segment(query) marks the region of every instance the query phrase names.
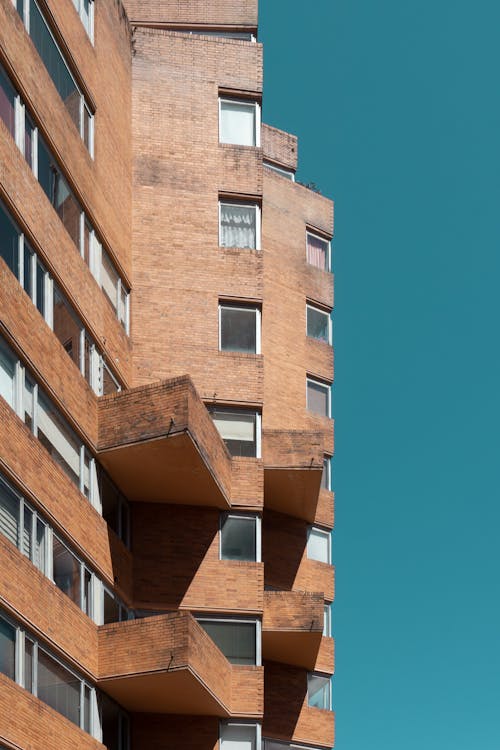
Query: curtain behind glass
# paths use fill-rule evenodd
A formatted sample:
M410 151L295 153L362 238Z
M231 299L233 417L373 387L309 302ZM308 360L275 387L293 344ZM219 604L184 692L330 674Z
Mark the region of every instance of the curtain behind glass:
M220 203L221 221L221 246L226 247L235 247L252 249L256 248L256 206L245 206L234 204Z
M220 141L223 143L254 146L256 142L255 135L255 118L256 106L252 103L221 101Z

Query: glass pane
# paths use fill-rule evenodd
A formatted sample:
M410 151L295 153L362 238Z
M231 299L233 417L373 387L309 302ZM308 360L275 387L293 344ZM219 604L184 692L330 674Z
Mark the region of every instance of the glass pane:
M23 527L22 550L23 554L27 556L32 561L33 549L33 512L24 504L24 518Z
M0 65L0 117L4 122L13 139L15 136L15 106L16 92L2 67Z
M102 515L110 527L118 534L119 532L119 514L120 494L105 472L101 470L100 475L100 490L102 509Z
M20 514L20 499L4 481L0 477L0 532L5 537L13 544L18 547Z
M36 305L38 309L42 316L45 316L46 306L46 297L45 280L46 272L44 268L41 264L37 258L36 267Z
M30 379L25 372L24 385L23 397L24 415L24 420L29 429L32 430L33 416L34 387L34 383Z
M328 241L315 235L307 233L307 262L312 265L323 270L328 270Z
M330 564L329 545L330 533L317 529L310 529L307 544L307 558Z
M127 319L128 297L128 293L124 286L122 282L120 292L119 318L119 320L126 331L127 328Z
M325 603L324 608L324 618L323 631L322 635L325 637L331 637L331 608L330 604Z
M53 574L55 585L74 602L79 606L81 601L80 590L80 563L77 559L58 538L54 534L53 541Z
M221 306L220 311L221 339L221 350L254 353L256 352L256 330L257 312L255 309Z
M66 180L58 170L55 172L55 178L53 202L54 207L74 243L79 250L80 248L80 217L82 212L79 204L72 192Z
M83 110L83 140L90 153L92 150L92 115L86 105L84 103ZM87 24L89 19L87 15Z
M36 48L52 79L70 115L78 130L80 130L80 105L81 95L57 45L41 13L35 0L30 0L30 35Z
M16 0L16 7L19 14L24 21L24 0Z
M25 113L25 136L24 153L26 161L31 168L33 168L33 147L34 133L35 127L29 116Z
M25 241L24 244L24 259L23 257L24 275L23 286L30 299L33 299L32 275L33 261L33 253Z
M120 621L120 603L111 593L104 589L104 624Z
M106 364L103 359L102 364L103 395L106 395L110 393L114 393L120 390L120 386L114 377Z
M80 443L64 419L44 395L39 393L38 402L38 438L54 459L74 482L79 486L80 464Z
M329 710L330 708L330 678L312 674L308 674L308 706Z
M256 561L256 519L247 518L243 518L236 516L227 516L223 522L221 530L221 558L229 560L237 560Z
M205 630L225 656L231 663L241 665L256 665L256 623L229 622L204 620L200 620L199 623Z
M118 291L118 283L119 277L107 253L103 248L102 253L101 282L103 291L112 305L114 310L117 311L118 297L117 299Z
M221 100L220 141L223 143L255 146L256 142L256 107L255 103L249 103Z
M83 486L82 491L85 497L90 498L90 473L91 459L90 455L86 449L84 451L83 481Z
M14 356L0 340L0 396L4 398L11 407L14 408L16 359Z
M82 611L90 617L92 616L92 576L90 572L85 567L84 569L83 596Z
M307 380L307 409L312 412L319 415L329 417L328 399L329 387L316 381Z
M84 223L83 249L83 257L86 263L86 264L90 266L90 256L91 234L92 230L91 226L87 220L85 220Z
M67 301L56 286L54 284L53 319L53 328L54 332L68 354L79 369L80 367L80 333L82 329L82 325L77 318Z
M323 462L323 468L321 480L321 489L330 490L331 486L330 475L330 457L324 457Z
M254 412L236 411L211 410L213 420L231 455L256 457L256 440L255 436L256 426L256 415Z
M34 563L39 570L45 573L46 571L46 550L45 546L46 530L46 525L37 517L36 528L36 539Z
M221 740L220 742L221 750L256 750L256 728L252 726L231 724L227 725L221 725Z
M0 205L0 256L17 279L19 275L19 232L1 204Z
M84 715L83 726L83 730L90 733L91 729L91 721L90 717L91 709L91 690L89 686L85 685L84 688L84 702L83 709Z
M15 680L15 649L16 633L15 628L10 625L7 621L0 617L0 673L4 674L11 679Z
M123 750L120 746L120 710L117 704L110 699L105 694L101 693L99 697L100 710L102 730L102 743L106 746L107 750Z
M39 698L78 726L80 722L80 680L46 653L38 648L38 670L37 693Z
M232 204L220 203L220 210L221 232L220 243L222 247L234 247L256 249L256 206L245 206L237 204Z
M33 661L34 643L27 637L25 637L24 658L24 686L26 690L33 693Z
M58 171L53 158L39 133L38 140L38 170L37 174L39 182L50 202L53 204L55 199L55 178Z
M314 307L307 306L307 335L310 337L327 342L329 341L329 314Z

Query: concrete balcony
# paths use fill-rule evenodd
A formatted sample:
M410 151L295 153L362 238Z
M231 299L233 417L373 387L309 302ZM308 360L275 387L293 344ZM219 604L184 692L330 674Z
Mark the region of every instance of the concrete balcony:
M319 496L324 456L323 437L321 431L298 431L264 430L263 435L264 488L264 504L266 508L311 522L314 522Z
M202 715L223 717L242 716L257 718L263 714L263 669L259 667L233 667L203 629L188 612L177 613L101 626L98 633L99 663L99 686L128 710L137 712Z
M129 500L138 501L212 506L223 509L230 507L231 459L219 434L188 376L178 378L132 389L100 399L98 408L99 428L98 452L99 460Z
M262 645L263 657L267 660L293 665L310 670L314 670L322 640L324 601L322 594L291 591L265 591L262 636Z

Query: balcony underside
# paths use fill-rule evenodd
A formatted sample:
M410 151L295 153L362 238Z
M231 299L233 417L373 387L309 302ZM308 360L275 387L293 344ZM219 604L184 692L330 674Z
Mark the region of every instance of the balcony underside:
M321 632L294 631L262 631L262 650L264 659L271 661L288 664L310 670L315 668L322 637Z
M322 472L322 467L316 466L309 468L264 467L264 499L265 507L309 522L314 522L318 501Z
M123 445L99 453L99 460L109 474L131 501L162 502L181 504L204 505L225 509L231 506L204 460L189 434L185 432L136 443Z

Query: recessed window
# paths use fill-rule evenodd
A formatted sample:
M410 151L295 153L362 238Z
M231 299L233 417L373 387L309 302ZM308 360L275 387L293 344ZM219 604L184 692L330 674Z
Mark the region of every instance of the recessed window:
M220 219L219 226L219 243L221 247L231 247L247 249L260 249L260 209L258 205L248 203L219 201L219 208Z
M293 170L284 168L277 165L271 162L264 161L263 164L264 167L278 174L283 177L292 181L295 181L295 174Z
M256 724L246 724L238 722L221 722L220 727L220 750L260 750L260 725Z
M242 352L254 354L260 353L260 310L254 306L238 305L227 303L220 303L219 308L219 350L224 351Z
M73 0L73 3L79 15L83 25L91 41L93 41L93 27L94 5L93 0Z
M307 538L307 558L325 563L330 564L331 560L330 544L331 536L330 532L316 527L309 527Z
M306 304L306 324L307 336L329 344L331 344L331 323L330 314L324 310L309 304Z
M210 412L215 424L229 451L233 456L260 457L260 414L254 411L239 409L209 407Z
M314 673L308 673L308 677L307 681L308 685L308 705L314 707L327 710L331 710L331 682L330 677Z
M220 114L219 119L219 139L221 143L250 146L260 146L260 106L255 102L251 102L243 100L219 98L219 105Z
M329 270L330 266L330 242L318 235L317 235L308 231L306 233L306 251L307 263L322 270Z
M306 382L307 398L307 407L308 411L321 416L330 417L330 386L327 384L308 377Z
M320 488L326 490L331 491L331 457L325 455L323 459L323 468Z
M325 601L324 608L324 613L323 634L322 632L323 637L331 637L332 633L331 626L331 604L326 602Z
M225 620L197 618L199 623L208 634L229 662L236 665L244 665L251 666L260 665L261 660L260 649L260 622L256 620L251 621L233 620Z
M220 559L225 560L254 561L260 561L260 519L256 516L250 516L239 514L223 514L221 517L220 530Z

